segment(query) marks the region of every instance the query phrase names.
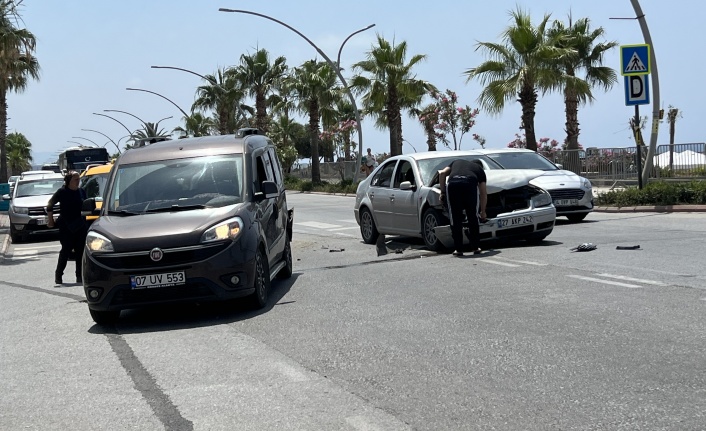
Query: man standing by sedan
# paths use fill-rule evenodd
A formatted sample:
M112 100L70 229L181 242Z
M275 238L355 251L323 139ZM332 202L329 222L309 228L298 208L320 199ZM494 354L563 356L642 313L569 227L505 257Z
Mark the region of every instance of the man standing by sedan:
M468 236L471 248L475 254L480 253L479 242L480 242L479 217L482 221L486 220L487 191L486 184L487 180L482 163L478 160L470 160L456 159L450 165L439 171L440 198L442 202L446 201L449 213L454 247L453 256L463 256L463 212L465 211L469 229Z

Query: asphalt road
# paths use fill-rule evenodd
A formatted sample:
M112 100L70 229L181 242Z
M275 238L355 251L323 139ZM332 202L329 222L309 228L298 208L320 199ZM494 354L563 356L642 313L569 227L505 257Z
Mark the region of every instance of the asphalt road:
M349 197L291 193L288 200L295 209L294 243L295 275L285 282L275 282L270 306L255 313L238 304L188 306L124 312L116 328L103 329L92 323L79 285L52 287L53 271L59 247L53 236L10 247L0 270L0 382L0 429L289 430L490 430L628 430L703 430L706 419L706 274L702 268L706 220L700 214L592 214L579 225L561 221L542 245L490 244L484 255L462 258L426 252L420 239L388 238L385 248L361 244ZM582 253L569 250L584 241L598 245L596 250ZM639 250L616 250L616 246L640 245Z

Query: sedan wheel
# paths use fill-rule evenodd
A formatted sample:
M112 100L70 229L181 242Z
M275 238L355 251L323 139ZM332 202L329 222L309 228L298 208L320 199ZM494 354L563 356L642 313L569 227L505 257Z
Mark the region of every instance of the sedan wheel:
M251 296L251 301L254 308L263 308L267 303L270 284L270 278L269 269L265 255L261 250L258 250L255 260L255 274L254 285L255 291Z
M444 249L443 245L436 236L433 229L439 226L443 226L444 218L435 208L428 208L424 213L422 221L422 231L425 244L431 251L440 251Z
M367 244L375 244L378 238L379 234L372 216L372 213L367 208L363 208L360 213L360 229L363 241Z

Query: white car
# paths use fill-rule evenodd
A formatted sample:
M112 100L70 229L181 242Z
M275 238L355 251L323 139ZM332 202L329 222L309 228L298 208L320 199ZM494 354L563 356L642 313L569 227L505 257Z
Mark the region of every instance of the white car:
M50 230L47 226L46 206L53 193L64 185L64 177L60 174L53 173L53 177L44 178L31 176L27 179L19 179L16 184L12 195L4 195L3 200L10 200L8 213L10 224L10 233L13 244L28 238L32 234L59 230L55 228ZM60 209L57 204L54 211L55 214L60 214Z
M488 200L486 210L488 221L480 225L481 241L493 239L515 239L540 242L553 231L556 215L550 194L530 182L544 172L535 170L505 170L486 156L476 151L437 151L395 156L384 161L357 188L354 212L364 243L374 244L380 234L408 236L423 238L426 245L431 250L439 251L453 247L447 210L439 200L438 170L448 165L455 159L462 158L470 160L477 159L483 163L487 178Z
M580 222L594 209L592 185L589 180L570 171L564 170L550 161L540 154L531 150L506 148L504 149L490 149L478 150L506 169L539 169L545 173L532 180L531 184L541 187L550 193L558 216L566 216L571 222Z

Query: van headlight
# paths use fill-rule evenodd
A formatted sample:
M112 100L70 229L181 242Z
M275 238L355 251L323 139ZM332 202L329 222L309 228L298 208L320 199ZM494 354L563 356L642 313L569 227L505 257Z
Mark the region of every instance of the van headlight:
M206 230L201 237L201 243L205 243L229 239L234 241L243 229L243 220L239 217L234 217L224 221Z
M539 194L532 197L532 201L533 205L535 208L547 206L551 204L552 203L552 199L550 194L546 192Z
M90 252L101 253L113 252L114 251L112 243L109 239L102 235L91 230L87 235L86 240L86 244L87 248Z

